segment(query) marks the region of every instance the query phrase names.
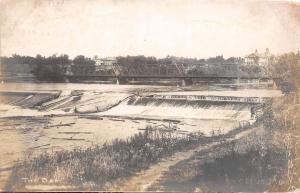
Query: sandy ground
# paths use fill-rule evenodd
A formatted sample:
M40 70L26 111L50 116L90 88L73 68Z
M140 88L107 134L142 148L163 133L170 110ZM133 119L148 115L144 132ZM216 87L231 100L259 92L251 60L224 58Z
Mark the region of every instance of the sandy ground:
M105 143L108 143L117 138L121 139L125 139L141 131L147 126L163 128L175 128L183 134L200 131L209 136L212 131L226 133L242 124L238 121L232 120L204 120L186 119L178 123L162 120L138 120L116 117L102 117L96 116L88 117L77 116L73 116L43 117L37 118L33 121L31 117L25 117L18 119L11 120L9 131L6 126L2 132L14 132L11 136L22 136L23 141L26 141L26 147L27 151L38 153L48 151L70 150L76 148L86 148L95 145L101 145ZM9 143L16 143L11 138L7 137L5 141L0 141L0 143L4 147ZM18 147L13 148L18 150Z
M0 190L4 191L5 186L8 178L10 177L11 171L11 167L15 164L17 160L22 159L26 145L24 144L25 140L23 136L12 126L6 121L2 121L1 119L0 124L0 150L1 154L0 159Z

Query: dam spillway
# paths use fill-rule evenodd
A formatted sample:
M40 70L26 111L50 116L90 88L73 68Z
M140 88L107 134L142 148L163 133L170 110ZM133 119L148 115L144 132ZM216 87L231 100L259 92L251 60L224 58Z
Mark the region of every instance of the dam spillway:
M175 99L169 99L149 97L141 97L135 96L123 102L117 106L105 112L99 113L99 115L114 116L136 117L153 118L166 118L182 120L186 119L209 120L234 120L247 121L253 118L251 113L251 109L258 106L258 104L244 103L240 102L214 101L195 100Z
M250 103L258 104L261 103L265 103L271 100L270 98L266 97L246 97L228 96L224 96L204 95L173 95L167 95L155 94L157 95L150 96L150 97L158 99L169 99L195 101L205 101L210 102L208 101L215 102L231 102Z
M251 89L239 90L189 91L157 92L148 92L141 95L129 91L123 92L103 92L103 90L96 91L69 89L67 93L59 91L21 91L6 91L1 94L3 103L23 107L36 107L40 110L39 114L43 114L47 110L47 114L56 113L64 114L76 112L80 114L95 113L95 115L114 116L126 117L130 118L134 117L144 118L175 119L179 120L190 119L199 119L214 120L218 119L237 120L247 121L251 119L252 121L262 114L264 104L276 97L281 96L280 90L255 90ZM8 112L11 110L5 110Z

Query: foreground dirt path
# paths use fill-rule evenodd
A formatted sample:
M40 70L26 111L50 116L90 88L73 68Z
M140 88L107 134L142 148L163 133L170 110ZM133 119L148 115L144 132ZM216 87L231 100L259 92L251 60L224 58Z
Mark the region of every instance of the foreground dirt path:
M205 145L201 145L194 149L183 152L179 152L168 158L162 160L162 161L155 165L151 167L147 170L139 173L135 176L117 185L113 188L114 191L118 190L127 191L145 191L153 184L158 180L160 179L164 172L168 171L170 167L190 157L195 153L202 150L212 148L212 147L220 144L222 142L215 142Z
M213 142L206 144L199 145L199 146L193 149L184 152L180 152L176 153L172 156L163 160L157 164L149 168L148 170L141 172L125 181L121 182L121 183L116 185L112 188L109 190L118 191L120 190L125 191L147 191L149 187L159 181L163 174L168 171L170 167L175 165L180 162L188 159L194 155L196 153L198 153L202 151L206 151L210 149L220 145L224 143L224 141L216 141L218 142ZM257 130L259 128L255 128L253 129L244 131L237 134L229 138L227 138L225 143L229 143L233 141L241 138Z

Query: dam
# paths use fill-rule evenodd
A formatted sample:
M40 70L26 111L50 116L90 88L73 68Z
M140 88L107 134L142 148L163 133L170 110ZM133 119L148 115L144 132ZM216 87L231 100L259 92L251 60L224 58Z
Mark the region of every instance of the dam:
M225 102L232 102L251 103L258 103L256 104L265 103L271 100L267 97L245 97L227 96L222 96L204 95L182 95L178 94L168 95L156 94L152 96L151 97L159 99L173 99L195 101L220 102L218 101Z
M272 98L281 96L281 92L277 90L259 89L223 90L184 91L173 91L177 87L168 87L156 86L158 87L132 85L128 86L122 85L114 85L113 88L108 85L84 85L85 90L78 90L79 87L84 88L76 84L54 84L54 88L49 84L42 85L40 84L35 87L34 84L24 85L22 83L23 89L16 90L12 85L10 89L2 89L0 93L0 97L2 105L8 105L20 107L24 109L35 109L41 113L45 111L49 113L53 112L63 114L75 113L75 108L78 113L92 113L116 116L146 116L175 117L178 119L190 117L194 113L193 118L197 119L205 116L210 109L218 109L217 113L226 110L237 110L236 115L243 113L242 109L249 112L251 117L251 109L255 108L255 111L260 108L260 112L265 103L272 102ZM197 113L196 111L201 109L204 110ZM155 108L159 111L154 113ZM168 113L163 112L168 109Z

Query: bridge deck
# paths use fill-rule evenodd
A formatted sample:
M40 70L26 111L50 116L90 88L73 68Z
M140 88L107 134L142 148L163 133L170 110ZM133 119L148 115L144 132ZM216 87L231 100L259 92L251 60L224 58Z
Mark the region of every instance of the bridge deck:
M192 76L174 75L168 75L164 76L158 75L122 75L118 76L114 75L68 75L67 78L102 78L100 77L107 78L149 78L154 78L165 79L169 78L186 79L251 79L249 80L253 79L270 80L279 79L275 77L246 77L228 76Z

